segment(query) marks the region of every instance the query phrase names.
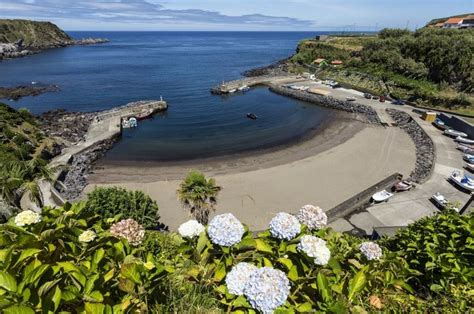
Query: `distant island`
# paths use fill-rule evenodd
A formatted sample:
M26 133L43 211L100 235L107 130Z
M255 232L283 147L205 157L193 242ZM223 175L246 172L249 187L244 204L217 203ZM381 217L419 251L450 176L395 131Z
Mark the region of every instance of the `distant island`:
M40 52L47 49L65 47L75 45L86 45L104 43L108 42L108 39L96 38L74 39L56 25L50 22L35 21L15 19L0 19L0 60L22 57Z

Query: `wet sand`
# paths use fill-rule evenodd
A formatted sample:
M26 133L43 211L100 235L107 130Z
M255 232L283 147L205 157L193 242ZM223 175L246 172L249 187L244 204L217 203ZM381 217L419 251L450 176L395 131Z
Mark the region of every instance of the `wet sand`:
M122 166L107 165L99 167L89 177L89 184L84 193L91 191L96 186L120 186L134 190L140 190L148 194L159 203L161 221L173 230L190 218L177 200L176 191L180 182L189 170L197 169L214 178L223 189L218 198L217 213L231 212L254 231L266 228L270 219L279 211L296 212L302 205L309 204L317 205L327 210L396 171L408 176L415 163L415 147L408 135L398 128L386 128L370 126L347 116L344 120L337 120L310 138L302 140L296 143L275 149L210 159L185 162Z

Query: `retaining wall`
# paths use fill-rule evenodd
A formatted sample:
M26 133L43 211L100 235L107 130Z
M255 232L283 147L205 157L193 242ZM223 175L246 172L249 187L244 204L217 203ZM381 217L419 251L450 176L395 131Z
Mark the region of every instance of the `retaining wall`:
M474 126L466 121L458 117L454 116L450 116L444 113L439 113L438 116L445 124L454 129L458 131L460 131L466 133L470 139L474 139Z

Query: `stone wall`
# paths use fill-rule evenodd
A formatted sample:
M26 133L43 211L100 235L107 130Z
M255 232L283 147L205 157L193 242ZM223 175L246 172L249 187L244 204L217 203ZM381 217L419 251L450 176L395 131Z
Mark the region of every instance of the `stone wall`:
M280 86L272 85L269 90L278 94L291 97L307 102L313 103L322 106L338 110L359 114L365 117L368 123L380 125L381 122L376 111L372 108L368 106L352 102L341 100L336 99L329 96L325 96L314 94L309 93L305 91L294 90L292 89Z
M418 183L424 183L431 175L434 168L435 160L435 147L431 138L426 133L410 115L402 111L395 109L386 109L387 112L397 124L402 129L410 136L414 143L416 148L416 161L414 170L411 172L410 176L412 180Z

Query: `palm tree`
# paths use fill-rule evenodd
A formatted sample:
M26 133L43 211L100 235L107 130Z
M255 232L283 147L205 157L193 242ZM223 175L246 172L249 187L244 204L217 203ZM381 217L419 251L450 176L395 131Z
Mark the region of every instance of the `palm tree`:
M185 209L189 210L191 215L198 221L203 224L207 224L210 212L215 210L215 206L217 201L217 195L222 188L216 185L215 179L208 179L201 173L197 171L191 171L180 185L179 189L177 191L179 201L182 203Z

